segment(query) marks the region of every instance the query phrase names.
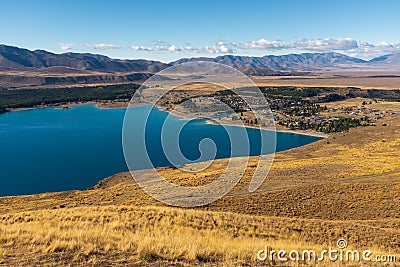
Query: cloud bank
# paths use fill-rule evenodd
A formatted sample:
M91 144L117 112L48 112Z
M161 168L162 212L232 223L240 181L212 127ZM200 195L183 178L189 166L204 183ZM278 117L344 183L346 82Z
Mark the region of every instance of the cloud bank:
M210 46L202 46L196 47L171 45L163 41L158 40L157 45L142 46L144 45L132 45L131 48L136 51L157 51L180 52L186 51L204 54L221 54L248 53L255 50L259 51L272 52L282 51L291 52L338 52L347 54L352 56L364 58L371 58L391 53L400 52L400 43L390 43L384 42L377 44L373 44L363 41L358 41L352 38L330 38L304 39L290 43L284 42L280 40L269 40L261 38L261 39L253 41L238 43L235 42L219 41L214 45Z
M400 52L400 43L391 43L385 42L374 44L363 41L358 41L352 38L327 38L305 39L300 40L290 43L279 40L270 40L262 38L258 40L243 42L229 42L225 40L219 40L213 45L193 46L187 42L185 45L171 44L163 40L158 39L149 42L145 45L141 44L133 44L128 48L134 51L153 52L174 53L189 52L195 54L231 54L250 53L253 51L262 51L266 54L273 52L276 53L280 51L287 53L312 52L336 52L343 53L348 55L367 59L386 54ZM86 44L85 47L94 50L120 49L125 47L116 44L106 43L98 44ZM78 45L71 43L60 43L59 47L61 51L71 50Z
M169 44L165 42L159 43L158 41L157 45L150 45L146 46L142 45L131 45L130 48L135 51L149 51L147 52L153 51L160 52L164 51L171 52L175 52L175 53L188 51L188 52L208 54L224 54L235 53L235 50L231 47L224 43L219 42L218 41L216 45L195 47L188 45L183 46L179 45Z

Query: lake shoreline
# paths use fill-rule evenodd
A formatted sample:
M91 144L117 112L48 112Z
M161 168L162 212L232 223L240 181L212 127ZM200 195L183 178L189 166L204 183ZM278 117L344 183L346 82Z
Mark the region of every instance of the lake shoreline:
M304 131L298 130L275 129L273 129L261 126L259 126L261 127L242 124L229 123L225 121L220 123L216 121L212 120L209 120L205 122L208 124L221 125L232 126L236 126L240 127L242 126L248 128L263 130L272 131L283 133L295 134L309 136L322 138L326 138L330 135L321 133Z
M204 123L208 124L219 125L233 126L250 128L255 129L272 131L284 133L297 134L302 135L322 138L326 138L330 136L327 134L317 132L309 131L298 130L282 129L278 129L274 127L273 129L267 127L247 125L242 123L238 123L234 121L231 123L225 120L223 121L218 121L209 119ZM193 118L182 112L177 112L176 110L172 111L165 109L167 108L161 107L157 107L158 109L171 114L178 117L183 120L188 120L193 119ZM216 117L223 114L216 113L212 113L212 114L206 116L206 115L197 117L194 119L206 119L212 117Z
M95 105L96 108L101 109L120 109L130 107L136 107L145 105L147 104L137 104L133 105L128 102L122 101L105 102L91 101L85 102L73 102L65 104L55 104L26 108L12 108L7 110L10 112L30 110L38 108L58 107L67 109L71 107L77 106L88 105ZM278 132L286 133L303 135L317 137L321 138L325 138L329 137L329 134L319 133L320 132L307 131L284 129L285 128L279 129L273 129L262 127L255 126L232 122L232 123L225 121L218 123L212 120L208 120L204 123L209 124L232 126L236 126L238 127L243 126L247 128L275 131ZM165 107L157 106L156 108L162 111L166 112L175 116L183 120L190 120L195 118L197 119L215 117L222 114L217 113L213 113L208 116L193 117L187 116L187 114L173 110L169 110Z

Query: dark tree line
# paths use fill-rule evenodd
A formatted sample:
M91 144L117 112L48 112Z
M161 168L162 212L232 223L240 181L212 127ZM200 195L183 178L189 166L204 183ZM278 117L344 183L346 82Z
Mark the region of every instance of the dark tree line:
M284 86L280 87L260 87L260 90L267 96L285 96L294 98L298 99L304 97L313 97L318 95L323 92L322 88L311 87L305 88L301 88L289 86Z
M318 122L304 121L290 121L286 122L288 127L292 130L298 129L301 130L307 130L309 129L317 131L326 133L339 132L347 131L351 128L357 127L361 125L367 125L368 119L363 118L359 119L353 118L343 118L343 117L336 120ZM278 124L283 125L286 123L283 121L279 121Z
M95 86L74 87L68 88L28 89L10 90L0 90L0 113L8 108L25 108L34 107L39 105L58 104L69 102L94 101L103 100L131 99L135 91L139 86L136 84L117 84L119 85Z

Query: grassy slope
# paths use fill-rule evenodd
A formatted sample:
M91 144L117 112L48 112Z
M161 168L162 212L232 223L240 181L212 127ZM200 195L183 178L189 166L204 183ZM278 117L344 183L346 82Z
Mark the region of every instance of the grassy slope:
M331 245L339 238L346 238L351 247L368 248L381 253L400 253L400 135L399 115L385 114L382 121L389 125L352 129L346 133L339 133L312 144L277 154L271 172L259 191L250 195L247 191L249 177L254 169L254 162L250 163L245 176L238 185L229 195L210 205L197 209L182 209L166 207L145 194L134 182L128 173L118 174L103 181L90 190L42 194L41 195L0 198L0 264L7 266L14 265L34 265L40 262L54 265L71 263L75 265L83 264L102 265L111 264L122 265L163 265L178 262L184 265L239 265L244 262L253 265L259 264L255 259L255 253L265 245L286 249L297 248L319 248ZM178 184L193 185L213 180L226 167L226 160L219 160L213 164L213 168L191 177L172 168L160 168L162 175ZM144 171L135 175L147 175Z

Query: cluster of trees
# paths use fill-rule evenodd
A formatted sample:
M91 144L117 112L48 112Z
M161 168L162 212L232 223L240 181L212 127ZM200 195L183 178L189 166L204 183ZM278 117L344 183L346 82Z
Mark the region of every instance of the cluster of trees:
M372 101L366 102L368 101L363 101L362 104L364 106L368 104L372 104ZM378 102L375 98L374 100L376 104Z
M369 89L367 92L367 96L365 97L373 98L377 98L386 100L391 101L400 101L400 90L398 89L389 90L375 89Z
M69 88L29 89L9 90L0 90L0 111L4 111L8 108L21 108L32 107L40 105L56 104L60 104L68 102L94 101L103 100L130 99L139 85L135 84L116 84L118 85L96 86L73 87Z
M252 124L257 125L258 123L258 121L256 117L254 120L250 119L244 119L243 121L247 124Z
M271 108L274 110L280 111L290 116L311 116L324 110L327 110L326 106L322 107L319 104L304 100L302 100L297 102L289 101L283 101L275 102L271 104Z
M281 120L277 124L282 125L288 124L286 125L292 130L298 129L301 130L307 130L309 129L321 132L327 133L347 131L351 128L357 127L361 125L366 125L367 119L363 118L359 119L353 118L341 118L331 121L323 121L319 122L307 121L293 121L285 122Z
M290 86L284 86L280 87L260 87L260 89L267 97L270 96L285 96L294 98L299 99L297 98L308 97L312 97L316 96L322 92L322 88L313 87L305 88L301 88Z
M305 97L315 97L320 96L319 102L331 102L343 100L350 98L360 97L369 98L374 98L387 100L392 101L400 101L400 89L370 89L366 90L355 87L340 88L334 87L310 87L302 88L304 87L286 86L276 86L274 87L270 86L268 87L260 87L260 90L264 93L266 97L271 97L273 98L278 96L287 97L294 99L301 99ZM219 93L221 95L227 95L233 93L229 90L226 90ZM245 87L244 88L240 88L236 89L245 91L255 89L253 88Z
M186 97L184 101L179 100L180 104L188 110L192 112L222 112L229 111L229 108L225 105L222 104L218 102L210 103L203 103L202 104L201 99L187 99Z
M338 101L345 100L349 97L345 95L335 94L330 94L325 96L318 101L323 102L334 102Z

